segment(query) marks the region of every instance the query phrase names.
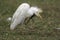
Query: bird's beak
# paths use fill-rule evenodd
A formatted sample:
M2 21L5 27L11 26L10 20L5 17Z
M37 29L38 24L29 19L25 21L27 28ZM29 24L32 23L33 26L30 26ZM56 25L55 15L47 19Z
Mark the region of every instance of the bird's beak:
M42 16L38 13L35 15L40 18L41 20L42 18Z
M34 14L37 16L41 19L42 19L42 16L39 14L43 12L44 11L40 8L38 12Z

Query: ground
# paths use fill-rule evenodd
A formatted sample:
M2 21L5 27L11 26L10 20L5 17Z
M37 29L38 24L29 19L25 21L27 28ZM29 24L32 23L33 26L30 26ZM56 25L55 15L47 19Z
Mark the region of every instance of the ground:
M60 15L60 0L0 0L0 40L60 40L60 29L55 29L58 28L60 27L60 17L59 19ZM12 17L12 16L17 8L21 3L23 3L26 2L30 4L32 6L37 6L41 8L42 8L43 12L42 14L41 12L41 16L44 18L42 20L35 16L28 22L28 24L24 25L26 24L20 25L18 25L16 29L12 31L11 29L10 31L10 22L8 21L7 20L8 17ZM33 18L33 22L32 20Z

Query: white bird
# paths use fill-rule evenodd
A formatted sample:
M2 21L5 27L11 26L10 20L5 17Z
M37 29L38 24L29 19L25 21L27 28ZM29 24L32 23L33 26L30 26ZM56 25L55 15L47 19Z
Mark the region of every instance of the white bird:
M27 3L24 3L20 5L17 9L12 18L12 22L10 26L10 29L13 30L14 30L17 25L20 24L24 23L24 20L28 17L30 17L35 14L37 16L41 18L40 14L38 13L42 13L42 9L40 9L37 7L29 7L31 6Z

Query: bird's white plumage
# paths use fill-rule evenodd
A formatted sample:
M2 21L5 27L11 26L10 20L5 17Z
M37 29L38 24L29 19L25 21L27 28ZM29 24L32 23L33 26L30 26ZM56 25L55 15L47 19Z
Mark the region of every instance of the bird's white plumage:
M12 30L19 24L24 22L25 16L24 16L26 12L27 12L30 7L30 5L26 3L24 3L20 5L17 9L13 15L12 20L12 24L11 22L10 29Z
M30 5L26 3L24 3L20 5L17 9L13 15L12 21L20 14L21 15L27 12L27 11L30 7Z
M35 7L31 7L27 12L27 17L30 17L34 14L38 12L39 12L39 8Z
M30 17L34 14L37 16L41 16L38 14L42 12L42 10L36 7L29 7L31 6L27 3L24 3L20 5L15 12L12 18L12 22L10 26L10 29L13 30L14 30L15 27L19 24L23 23L25 19L25 18Z

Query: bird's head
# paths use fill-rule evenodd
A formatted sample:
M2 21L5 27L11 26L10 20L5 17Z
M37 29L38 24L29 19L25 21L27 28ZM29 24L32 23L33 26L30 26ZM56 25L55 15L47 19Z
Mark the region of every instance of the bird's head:
M33 11L36 16L41 18L42 19L41 15L39 14L43 12L44 11L40 8L36 7L32 7Z

